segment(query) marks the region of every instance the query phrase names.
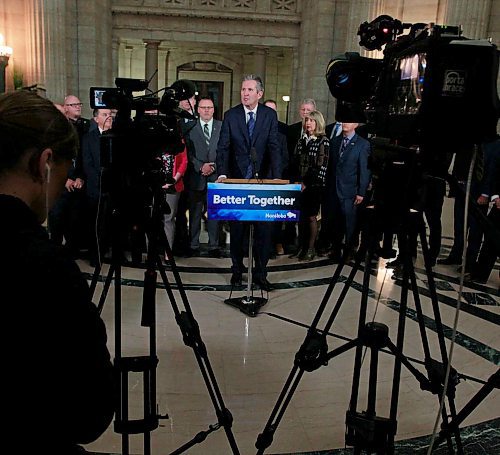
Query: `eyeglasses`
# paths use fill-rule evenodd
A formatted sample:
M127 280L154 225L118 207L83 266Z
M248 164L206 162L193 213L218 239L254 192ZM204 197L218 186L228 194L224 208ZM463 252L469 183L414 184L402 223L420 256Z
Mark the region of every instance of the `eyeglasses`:
M75 103L65 104L66 106L77 107L82 107L83 105L83 103L79 102L81 103Z

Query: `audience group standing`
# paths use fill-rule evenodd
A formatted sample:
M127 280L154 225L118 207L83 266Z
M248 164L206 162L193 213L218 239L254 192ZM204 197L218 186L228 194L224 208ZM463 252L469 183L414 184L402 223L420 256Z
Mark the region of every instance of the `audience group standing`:
M283 178L301 184L301 218L298 223L255 223L254 256L255 260L254 283L269 292L274 286L268 281L266 268L269 259L285 253L302 261L311 261L317 256L328 256L338 263L343 252L349 260L357 251L360 226L359 210L369 204L372 184L369 163L371 146L366 133L355 117L327 125L314 100L309 98L299 104L300 121L290 125L278 121L276 112L277 104L272 98L262 102L264 91L262 80L257 75L246 75L241 84L241 103L226 112L222 121L215 118L214 100L209 96L202 96L197 100L193 92L179 103L179 108L187 112L186 118L179 119L185 149L176 155L166 152L159 157L169 181L163 186L164 196L170 210L164 216L164 230L174 255L199 256L201 227L206 209L207 182L220 182L227 178ZM59 107L75 127L80 139L80 152L69 172L64 192L49 214L49 230L53 240L62 244L63 238L75 256L82 245L88 247L91 263L95 263L103 257L109 245L106 233L106 198L102 194L99 137L112 126L114 112L108 109L96 109L91 121L81 118L82 102L70 94ZM445 181L433 178L426 186L429 202L424 209L430 232L431 262L435 264L441 248L441 209L444 199ZM245 223L233 222L229 224L232 270L231 285L242 285L247 228ZM488 204L495 191L493 182L498 181L499 140L485 146L489 188L479 184L474 186L478 202L486 216ZM490 264L492 259L484 247L479 256L483 232L472 221L467 271L471 272L478 260ZM220 234L223 226L218 221L205 219L208 236L208 257L221 258ZM444 264L458 263L461 238L460 220L462 204L458 198L455 207L456 238L454 246ZM392 251L392 233L386 231L381 256L390 258ZM141 262L141 248L129 244L133 262ZM498 225L498 195L489 217ZM484 280L489 266L471 275L471 279ZM412 255L416 255L416 241L411 245ZM85 237L78 228L87 225ZM188 81L176 81L178 83L195 85ZM87 213L85 224L81 213ZM400 258L389 264L400 264ZM485 238L484 246L491 240Z

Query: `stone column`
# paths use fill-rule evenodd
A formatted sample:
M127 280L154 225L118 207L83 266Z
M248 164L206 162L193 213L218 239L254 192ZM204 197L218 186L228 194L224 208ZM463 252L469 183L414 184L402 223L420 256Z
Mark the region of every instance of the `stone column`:
M255 45L256 49L254 53L255 75L260 76L263 81L265 87L266 73L266 66L268 49L262 47L256 46Z
M359 37L357 34L360 24L364 22L370 22L381 14L385 5L385 0L358 0L354 1L351 1L349 7L346 43L346 50L356 52L366 56L369 55L370 52L360 47L359 42Z
M158 47L161 41L153 40L143 40L146 45L145 68L145 78L150 81L149 85L149 89L155 93L158 89Z
M338 2L334 0L316 0L307 3L307 7L303 7L299 44L296 61L294 61L294 69L297 68L296 77L294 73L294 85L292 89L290 105L290 122L295 122L299 120L298 111L298 103L305 98L314 98L317 104L318 109L327 116L328 105L331 98L325 78L326 67L332 56L334 36L332 24Z
M480 39L487 38L489 21L492 4L491 0L478 0L474 1L460 0L448 0L446 7L444 24L453 25L462 25L463 33L467 38Z
M66 71L67 67L66 58L66 41L60 37L66 35L66 24L65 20L66 16L66 0L44 0L45 8L43 16L45 25L44 32L45 37L46 65L45 84L47 97L56 102L61 102L67 93L67 88Z
M43 0L27 0L25 3L25 16L27 21L26 34L26 71L24 85L29 86L36 84L40 84L44 87L46 71L45 62L45 51L44 20L44 4Z
M119 74L119 63L120 43L120 39L116 37L112 37L112 61L111 76L114 80Z
M171 86L174 81L169 75L170 68L170 64L171 50L167 49L166 51L164 63L165 82L165 86Z
M125 70L124 77L128 77L128 78L132 77L132 62L134 47L131 45L126 45L124 50L125 58L125 63L124 67Z

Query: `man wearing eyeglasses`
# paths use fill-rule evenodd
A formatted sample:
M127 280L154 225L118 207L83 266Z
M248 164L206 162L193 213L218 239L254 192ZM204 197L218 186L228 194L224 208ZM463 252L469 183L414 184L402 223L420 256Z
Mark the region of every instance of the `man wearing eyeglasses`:
M217 147L222 121L214 119L214 102L209 96L202 96L198 103L198 109L199 119L186 137L190 169L188 176L188 186L189 225L191 256L199 256L199 241L201 226L201 219L205 208L207 195L207 182L215 182L217 175L215 171L215 164ZM208 257L220 258L218 230L218 222L214 220L207 220L207 227L209 240L208 245Z
M82 222L81 218L85 201L84 195L82 190L84 186L83 169L81 153L78 153L77 157L73 161L73 165L68 173L68 177L65 184L65 190L58 199L52 208L49 214L48 221L49 230L52 241L58 244L62 244L64 239L67 247L71 252L73 256L77 256L83 240ZM80 144L84 134L88 131L90 125L90 121L81 117L82 104L79 98L73 95L69 95L65 97L62 107L65 115L75 128L78 134Z

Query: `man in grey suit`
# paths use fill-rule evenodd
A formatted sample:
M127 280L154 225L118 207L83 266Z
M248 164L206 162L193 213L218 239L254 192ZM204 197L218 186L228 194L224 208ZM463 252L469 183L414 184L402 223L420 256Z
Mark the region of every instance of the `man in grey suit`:
M358 206L363 202L371 177L368 167L368 159L371 149L369 141L358 135L355 131L359 124L342 122L342 134L334 138L331 149L332 163L327 180L327 190L330 195L335 223L333 245L331 256L334 260L339 260L342 239L345 231L345 244L353 247L357 246L354 236Z
M188 185L189 228L191 255L195 256L199 255L201 219L205 208L207 193L207 182L214 182L217 178L215 164L217 148L222 122L213 118L214 114L214 103L210 97L201 97L198 103L198 109L199 119L189 133L187 138L188 142L188 150L189 164L191 168L188 174ZM218 243L218 222L214 220L207 220L207 226L209 239L208 252L209 257L221 257Z

